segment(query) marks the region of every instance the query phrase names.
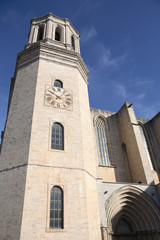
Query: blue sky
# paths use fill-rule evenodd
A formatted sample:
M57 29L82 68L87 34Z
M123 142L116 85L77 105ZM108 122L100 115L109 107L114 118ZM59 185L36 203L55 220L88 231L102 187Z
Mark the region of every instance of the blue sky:
M3 130L6 116L9 91L10 80L14 73L17 53L23 50L26 43L30 26L30 19L34 17L39 17L51 12L56 15L61 17L70 19L75 28L80 32L81 38L81 54L90 71L89 78L89 89L90 103L91 107L117 112L125 101L132 102L135 112L138 117L151 118L159 112L160 72L160 0L58 0L33 1L13 0L1 0L0 15L0 91L0 131Z

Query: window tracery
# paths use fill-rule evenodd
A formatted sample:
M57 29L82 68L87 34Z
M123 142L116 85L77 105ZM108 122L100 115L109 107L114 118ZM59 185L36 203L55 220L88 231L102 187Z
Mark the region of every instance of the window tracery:
M106 124L104 120L101 116L100 116L96 118L95 123L97 137L99 152L100 160L100 164L106 166L111 166L110 158L109 153L107 137L106 130Z

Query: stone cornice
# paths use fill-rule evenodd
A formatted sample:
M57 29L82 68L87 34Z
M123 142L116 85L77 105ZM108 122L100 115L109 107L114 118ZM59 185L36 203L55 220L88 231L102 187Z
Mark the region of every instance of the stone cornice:
M17 63L17 69L19 69L38 60L42 59L46 61L55 62L59 64L66 65L78 69L86 82L88 83L88 73L89 73L88 69L83 60L79 54L73 51L61 48L61 47L56 46L42 42L37 42L35 43L30 45L29 47L18 54Z

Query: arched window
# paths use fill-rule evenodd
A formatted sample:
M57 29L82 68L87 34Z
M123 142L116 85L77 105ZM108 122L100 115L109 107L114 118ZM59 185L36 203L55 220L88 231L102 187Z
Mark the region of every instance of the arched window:
M150 154L149 149L146 138L143 127L139 122L139 126L142 138L143 142L146 152L148 161L152 170L153 170L153 166Z
M63 189L58 186L53 186L50 193L50 228L55 229L63 229Z
M44 29L44 25L40 25L38 30L37 41L39 41L43 39Z
M59 80L55 80L54 85L56 87L63 88L63 83Z
M98 117L95 121L96 130L98 143L99 153L100 159L100 163L101 165L110 166L111 164L109 154L107 138L106 131L106 126L105 122L102 117Z
M59 27L57 27L55 31L55 40L57 41L61 41L61 28Z
M64 150L64 130L63 126L59 123L55 122L57 123L53 123L52 128L51 143L51 149L62 150Z
M75 50L75 41L73 35L71 37L71 43L74 50Z

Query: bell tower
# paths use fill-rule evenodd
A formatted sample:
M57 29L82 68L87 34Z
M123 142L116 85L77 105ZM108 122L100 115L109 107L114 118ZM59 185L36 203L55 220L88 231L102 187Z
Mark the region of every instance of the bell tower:
M0 229L1 235L0 239L5 240L52 240L100 240L100 222L96 176L96 163L94 151L93 133L88 96L88 70L80 55L79 34L68 19L64 19L57 17L50 13L42 17L32 19L28 43L23 51L18 54L15 73L11 86L8 112L1 151L0 160L0 187L1 191L0 200Z
M79 37L80 37L78 31L72 26L71 22L67 19L63 19L59 17L57 17L50 13L50 14L47 15L43 17L37 18L32 19L31 22L31 29L30 29L28 45L26 45L26 49L27 48L34 43L38 41L41 41L47 44L53 45L61 48L64 49L70 50L80 54Z

